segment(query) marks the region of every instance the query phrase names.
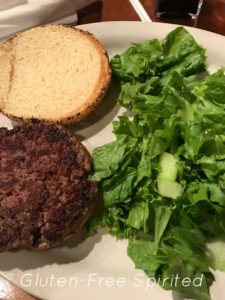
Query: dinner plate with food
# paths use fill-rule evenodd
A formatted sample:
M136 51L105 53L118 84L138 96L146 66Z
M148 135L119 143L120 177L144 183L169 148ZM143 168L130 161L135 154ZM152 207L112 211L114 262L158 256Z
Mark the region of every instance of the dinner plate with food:
M136 22L106 22L73 27L60 25L49 25L33 28L19 33L0 44L0 269L0 273L25 290L42 299L54 300L78 297L100 299L121 297L133 299L173 299L222 300L224 295L225 249L225 78L225 37L198 29L167 24Z

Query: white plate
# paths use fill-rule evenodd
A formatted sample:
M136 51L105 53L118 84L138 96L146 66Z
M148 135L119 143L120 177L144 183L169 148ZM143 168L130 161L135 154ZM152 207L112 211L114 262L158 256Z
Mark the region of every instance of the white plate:
M128 300L141 299L165 300L178 299L176 295L162 289L148 280L142 271L135 270L133 263L128 257L126 253L127 241L118 241L102 231L97 235L87 239L78 245L76 236L61 247L45 252L33 252L23 251L16 253L0 253L0 273L8 277L18 285L35 295L43 299L56 300L86 299L99 300L130 299ZM126 49L134 42L141 42L147 39L156 38L162 38L177 26L168 24L131 22L108 22L104 23L88 24L81 27L95 34L106 48L110 57ZM75 128L76 132L83 137L84 144L91 150L95 147L106 143L113 139L111 120L123 112L115 104L116 90L112 88L103 102L96 110L81 126L83 128ZM206 48L210 71L214 71L225 64L225 37L201 30L188 28L200 44ZM211 289L212 300L223 300L225 293L225 274L216 271L216 281ZM0 125L11 127L11 123L8 119L0 115Z

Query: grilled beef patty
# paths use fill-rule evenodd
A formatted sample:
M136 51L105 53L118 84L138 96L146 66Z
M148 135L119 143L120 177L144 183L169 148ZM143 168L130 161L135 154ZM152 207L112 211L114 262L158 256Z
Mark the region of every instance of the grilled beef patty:
M54 246L67 238L73 233L79 230L89 216L97 197L97 183L87 179L87 175L91 168L91 157L89 153L86 149L76 138L71 136L64 128L60 126L34 122L30 124L20 126L10 130L4 128L0 128L0 251L10 250L27 249L47 249Z

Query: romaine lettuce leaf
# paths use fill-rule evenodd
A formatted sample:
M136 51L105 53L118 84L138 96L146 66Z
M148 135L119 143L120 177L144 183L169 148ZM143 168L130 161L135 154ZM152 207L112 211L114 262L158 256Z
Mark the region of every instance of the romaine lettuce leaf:
M168 283L159 282L163 288L176 290L189 297L200 300L210 300L209 289L214 279L210 267L224 269L224 258L218 259L219 248L223 247L223 243L218 244L215 239L223 240L225 236L225 77L224 68L211 75L204 73L207 65L205 51L183 27L178 27L166 36L162 41L154 40L135 45L120 55L116 55L111 61L113 72L122 87L118 101L120 105L130 109L132 117L123 115L113 122L113 128L116 138L114 142L97 148L93 151L94 171L92 178L100 182L105 206L101 215L91 219L90 229L92 233L102 227L107 227L110 233L119 238L129 238L128 254L134 262L136 267L144 270L147 275L156 279L172 278L178 275L181 279L201 277L201 286L196 287L193 283L188 286L181 285L182 280L175 286ZM159 193L157 182L162 170L160 159L165 152L176 158L176 184L183 188L178 197L169 197ZM163 168L170 168L170 161L164 160ZM208 239L213 243L207 244Z

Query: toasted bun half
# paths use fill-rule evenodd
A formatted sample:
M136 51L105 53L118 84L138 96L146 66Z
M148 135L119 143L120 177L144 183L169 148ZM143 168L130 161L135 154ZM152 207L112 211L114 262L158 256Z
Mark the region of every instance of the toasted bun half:
M32 119L37 119L48 122L63 123L69 123L78 121L83 118L95 108L102 99L106 92L111 78L111 72L107 55L104 48L96 38L91 34L85 31L72 27L60 25L46 25L48 26L37 27L20 33L0 45L0 110L6 115L18 120L28 121Z

